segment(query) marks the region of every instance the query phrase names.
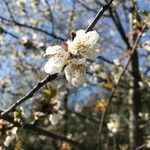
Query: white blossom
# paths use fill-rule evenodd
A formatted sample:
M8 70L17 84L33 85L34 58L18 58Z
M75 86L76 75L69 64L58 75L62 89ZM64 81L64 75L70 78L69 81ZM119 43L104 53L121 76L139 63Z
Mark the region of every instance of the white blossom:
M66 61L69 57L69 53L64 50L61 46L57 45L53 46L49 46L46 50L46 54L45 52L44 56L48 56L48 61L45 65L44 68L45 72L51 74L60 73L62 70L66 62Z
M21 43L24 44L25 44L29 41L29 37L27 36L23 36L21 39Z
M118 59L114 59L113 61L116 66L122 65L121 64L119 59Z
M6 138L4 142L4 144L7 148L13 139L14 140L17 136L17 132L18 128L17 127L13 127L15 128L12 128L10 133L9 134Z
M100 55L100 44L98 44L99 38L99 34L95 31L90 31L86 33L86 31L81 29L76 32L76 33L73 41L69 40L68 41L63 43L63 47L58 45L53 46L49 46L46 50L46 53L43 55L48 57L48 61L45 65L44 68L45 72L51 74L60 73L63 69L65 65L67 65L64 70L66 78L73 86L78 87L82 85L84 83L86 75L86 69L84 64L86 61L86 59L94 59Z
M146 41L143 45L144 48L148 51L150 51L150 41Z
M118 131L118 127L116 123L112 121L108 123L107 122L107 127L112 133L116 133Z
M119 126L119 116L115 114L112 114L110 119L108 123L107 124L107 128L113 133L114 133L118 132Z
M50 114L49 118L49 122L50 121L52 125L54 125L58 124L58 122L62 119L63 115L63 111L59 111L58 113Z
M92 59L92 60L99 56L100 54L100 44L98 44L99 36L99 34L95 31L90 31L86 33L85 30L84 30L81 29L76 32L76 35L73 41L69 40L67 41L68 49L69 52L74 55L79 55L79 54L88 59Z
M67 79L69 83L71 83L73 86L78 87L82 85L84 83L86 75L86 69L84 65L83 64L79 65L71 63L67 66L66 65L65 71L66 79Z

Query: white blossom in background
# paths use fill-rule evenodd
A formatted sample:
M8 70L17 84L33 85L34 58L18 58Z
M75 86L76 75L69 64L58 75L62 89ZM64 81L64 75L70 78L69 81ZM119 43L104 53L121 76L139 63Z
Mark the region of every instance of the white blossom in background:
M24 0L17 0L16 3L17 7L18 7L22 9L24 9L25 5L25 4Z
M119 59L115 59L113 60L114 64L114 67L112 71L112 75L114 79L114 81L117 85L121 72L122 74L123 67Z
M45 72L51 74L60 73L62 70L66 62L66 61L69 57L69 53L64 50L61 46L57 45L53 46L49 46L46 50L46 54L45 52L44 56L48 56L48 61L45 65L44 68Z
M4 146L8 147L10 145L11 141L15 139L16 137L17 139L17 132L18 128L17 127L13 127L15 128L12 128L9 134L6 138L4 142Z
M75 55L79 55L79 54L88 59L92 59L92 60L99 56L100 54L100 44L98 44L99 38L99 34L95 31L91 31L86 33L85 30L79 29L81 30L76 31L76 35L73 41L69 40L67 42L68 46L68 50L71 54Z
M79 103L75 104L75 107L74 108L76 112L81 112L82 110L82 108L80 104Z
M54 111L55 110L59 110L59 109L61 105L61 101L59 100L54 100L53 103L57 104L53 106Z
M85 65L86 59L90 59L93 60L100 55L100 44L98 43L99 39L99 34L95 31L86 32L86 31L81 29L77 31L73 40L67 40L69 41L63 43L63 46L56 45L54 46L50 46L46 49L46 53L43 55L48 57L48 61L45 65L44 68L45 72L51 74L60 73L63 69L65 67L64 71L65 73L66 78L70 84L76 87L82 86L84 82L86 77L86 69Z
M116 66L122 65L121 64L119 59L118 59L114 59L113 61Z
M57 112L59 113L50 114L49 117L49 121L50 121L52 125L54 125L58 124L58 122L62 119L64 112L62 111Z
M117 133L119 128L119 116L116 114L112 114L110 119L108 123L107 124L107 128L113 133Z
M150 140L147 140L146 145L147 148L150 149Z
M22 44L26 44L29 40L29 37L27 36L22 36L21 38L21 42Z
M150 41L146 41L143 45L143 49L144 48L148 51L150 51Z

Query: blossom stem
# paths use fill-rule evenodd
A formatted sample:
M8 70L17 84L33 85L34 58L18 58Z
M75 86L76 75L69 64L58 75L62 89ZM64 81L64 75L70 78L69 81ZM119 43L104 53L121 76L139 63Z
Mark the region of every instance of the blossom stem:
M86 31L87 32L91 31L96 24L102 16L104 13L109 7L114 0L110 0L108 3L101 8L91 23L87 28Z

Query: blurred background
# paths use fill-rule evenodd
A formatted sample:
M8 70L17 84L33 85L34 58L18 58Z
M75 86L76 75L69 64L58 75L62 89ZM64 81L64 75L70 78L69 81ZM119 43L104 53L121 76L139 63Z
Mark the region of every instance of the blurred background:
M83 86L79 88L72 87L66 80L63 74L53 81L47 84L40 90L29 100L22 104L23 110L23 120L29 123L36 122L36 125L57 134L82 143L87 149L91 150L102 149L123 150L134 149L140 146L140 149L146 149L150 148L150 42L150 32L149 30L150 20L137 46L137 50L131 59L131 64L124 75L113 96L110 105L107 104L107 99L109 98L111 91L118 81L121 72L131 54L130 48L132 48L145 22L150 16L150 0L115 0L99 21L94 28L100 35L100 41L102 53L95 61L87 61L87 79ZM7 110L13 103L23 96L35 86L37 82L42 80L46 76L43 67L47 60L43 56L46 48L50 45L60 44L70 38L70 33L80 29L86 29L100 9L104 5L109 1L106 0L0 0L0 98L0 110ZM63 150L78 149L82 149L75 144L71 144L56 137L51 136L47 136L43 133L29 131L21 128L18 131L18 137L9 145L8 149L35 149L52 150L59 149ZM106 108L107 110L101 135L98 134L102 115ZM0 144L3 148L3 142L7 135L1 135Z

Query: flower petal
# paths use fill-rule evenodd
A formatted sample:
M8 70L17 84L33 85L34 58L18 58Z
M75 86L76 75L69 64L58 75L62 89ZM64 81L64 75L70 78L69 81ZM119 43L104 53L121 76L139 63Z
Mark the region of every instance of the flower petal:
M68 46L68 50L71 54L76 55L77 55L78 50L77 49L77 44L73 41L68 40L67 42L66 42Z
M60 73L62 70L65 64L65 61L60 59L56 60L54 59L56 58L51 57L45 65L44 68L45 72L51 74Z
M90 45L94 45L99 39L99 34L95 31L89 31L91 32L87 32L85 36L85 40L87 44L88 43Z
M58 123L62 118L62 114L60 113L56 113L58 114L50 114L49 118L49 122L50 121L52 125L54 125L58 124Z
M86 34L85 31L86 30L80 29L76 31L76 38L75 36L74 40L80 40L84 37L85 37Z
M79 59L73 58L71 61L72 63L78 65L82 64L86 62L86 58L83 58Z
M46 56L56 54L56 53L64 51L62 47L58 45L54 45L56 46L48 46L46 50L46 53L43 55Z
M81 86L84 82L85 81L86 73L86 69L84 65L69 64L65 69L65 72L66 78L68 81L69 82L74 86L77 87Z
M100 53L96 52L96 49L95 51L91 50L87 50L82 52L81 51L81 55L86 58L92 60L96 59L99 55L100 57ZM98 49L97 48L97 50L98 50Z

